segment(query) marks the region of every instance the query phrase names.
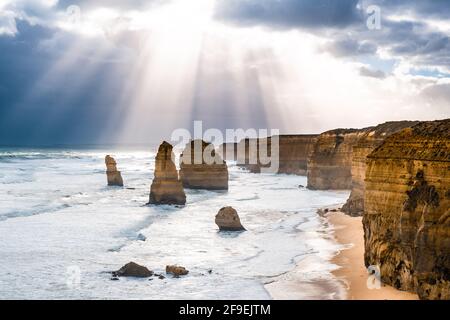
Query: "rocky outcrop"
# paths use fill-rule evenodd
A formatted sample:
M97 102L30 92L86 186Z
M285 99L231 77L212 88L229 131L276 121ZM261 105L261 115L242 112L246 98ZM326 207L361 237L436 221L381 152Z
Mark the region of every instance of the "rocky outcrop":
M237 212L234 208L230 207L223 207L216 216L215 221L221 231L245 231L245 229L242 225L239 216Z
M120 186L122 187L124 185L123 180L121 174L121 172L117 170L117 164L115 160L115 159L108 155L105 158L105 162L107 169L107 178L108 186Z
M166 273L174 275L175 277L184 276L188 274L189 272L186 268L179 266L173 265L169 265L167 266L166 267Z
M381 270L382 281L402 290L417 292L421 299L450 299L450 119L441 121L425 122L404 130L389 137L368 156L366 175L365 206L363 221L365 236L365 262L367 266L378 265Z
M350 190L352 186L352 164L353 148L368 129L339 129L326 132L319 136L315 145L308 163L307 175L308 177L308 188L314 190L327 190L331 189L340 190Z
M133 262L130 262L117 271L113 272L113 277L129 277L146 278L150 277L153 275L153 271L151 271L147 268L143 266L137 264Z
M155 204L160 205L164 204L171 205L185 205L186 201L186 197L181 180L179 178L178 172L173 161L174 157L173 150L173 146L166 142L163 142L160 146L156 157L154 179L151 188L149 204Z
M219 190L228 190L228 185L229 177L227 164L215 150L213 145L200 140L192 140L186 147L180 158L180 178L185 188L192 189Z
M396 122L388 122L367 130L362 136L353 148L351 171L352 179L352 189L351 194L345 205L343 206L342 211L351 216L362 216L364 211L365 178L367 157L372 151L383 143L385 139L395 133L418 124L418 122L408 121L400 121Z

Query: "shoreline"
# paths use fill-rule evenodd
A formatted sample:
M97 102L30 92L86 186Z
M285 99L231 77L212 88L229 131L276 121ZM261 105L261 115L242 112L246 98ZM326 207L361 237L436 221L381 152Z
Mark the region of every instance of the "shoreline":
M330 278L308 278L308 273L314 273L315 265L323 263L323 259L313 255L299 261L293 270L281 276L275 277L270 283L266 283L264 287L273 300L321 300L325 299L332 300L419 300L417 294L401 291L382 283L381 288L372 290L367 287L368 273L364 263L364 233L362 223L362 217L352 217L345 214L335 207L319 210L318 215L322 217L326 225L327 237L336 244L336 251L329 257L328 261L333 267L329 270Z
M339 267L331 273L344 285L346 292L347 300L419 300L417 294L401 291L394 288L388 285L382 284L380 289L371 289L367 288L368 273L364 263L364 233L362 223L362 217L351 217L339 211L335 212L327 212L324 216L332 227L334 237L337 243L344 246L330 261Z

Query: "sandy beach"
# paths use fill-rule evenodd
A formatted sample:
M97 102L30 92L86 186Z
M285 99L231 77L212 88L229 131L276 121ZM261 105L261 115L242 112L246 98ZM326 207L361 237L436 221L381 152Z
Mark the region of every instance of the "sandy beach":
M334 275L343 282L347 291L347 299L352 300L418 300L418 295L400 291L392 287L383 284L380 289L370 289L367 287L368 273L364 265L364 236L361 217L350 217L341 212L329 212L326 216L329 222L334 228L334 236L339 243L349 248L342 250L331 261L340 267L333 272Z

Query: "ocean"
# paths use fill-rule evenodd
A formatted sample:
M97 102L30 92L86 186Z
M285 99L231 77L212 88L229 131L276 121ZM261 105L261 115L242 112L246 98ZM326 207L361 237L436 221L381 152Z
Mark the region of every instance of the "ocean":
M323 288L336 288L339 283L330 272L336 268L329 260L341 248L332 238L332 228L317 213L318 208L342 204L348 196L348 192L306 190L306 177L268 174L250 174L229 161L230 187L228 192L186 190L188 204L184 207L147 206L154 167L155 149L99 148L85 149L0 149L0 285L0 299L271 299L267 285L289 275L297 266L296 273L304 274L304 287L297 288L306 298L313 296L310 285L328 283ZM144 265L157 273L163 274L167 264L179 264L191 271L188 276L180 278L124 279L112 282L110 273L131 261ZM238 212L247 231L240 233L219 232L214 222L215 215L223 206L233 206ZM125 188L107 187L104 158L108 154L114 156L125 182ZM338 289L327 289L319 293L322 299L340 299Z

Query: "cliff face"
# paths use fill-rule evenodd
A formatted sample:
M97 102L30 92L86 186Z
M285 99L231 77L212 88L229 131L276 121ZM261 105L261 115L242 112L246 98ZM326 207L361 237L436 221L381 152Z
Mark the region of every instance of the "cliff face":
M285 135L279 137L279 173L284 174L307 175L307 166L308 160L314 148L318 135Z
M121 172L117 170L117 164L115 160L115 159L108 155L105 158L105 162L107 169L107 178L108 186L122 186L124 185L123 180L121 174Z
M315 190L326 190L333 189L340 190L351 189L352 183L352 171L351 173L352 164L353 148L368 129L339 129L322 133L318 138L308 162L308 188Z
M159 148L156 158L155 167L155 177L151 186L149 204L185 205L186 201L186 196L181 182L179 179L178 172L173 161L174 157L172 145L164 141Z
M343 206L342 211L352 216L362 216L364 211L365 178L367 157L372 151L383 143L385 139L395 133L418 124L418 122L406 121L400 121L398 122L388 122L368 130L364 133L357 143L353 148L351 171L352 179L352 189L351 194L345 205Z
M220 156L225 160L237 161L237 143L223 143L218 149L217 151Z
M180 178L185 188L194 189L219 190L228 190L228 186L229 176L226 162L221 158L219 154L215 152L213 145L200 140L195 140L187 145L180 159ZM205 161L205 156L211 158L210 161Z
M365 265L380 265L383 281L399 289L417 292L422 299L450 299L450 119L441 121L422 123L393 135L386 139L384 143L369 155L366 174L365 209L363 220L365 235Z
M275 139L278 141L278 155L278 162L279 166L276 172L280 174L285 174L306 175L308 159L312 151L318 135L282 135L280 136L263 139L247 139L240 142L237 148L237 152L244 150L246 151L237 158L241 166L254 173L260 173L262 168L267 168L271 165L263 164L259 157L261 145L267 145L267 151L263 149L261 153L264 157L266 155L273 158L277 156L276 154L272 154L272 144ZM256 159L256 164L255 161L251 162L251 159Z

